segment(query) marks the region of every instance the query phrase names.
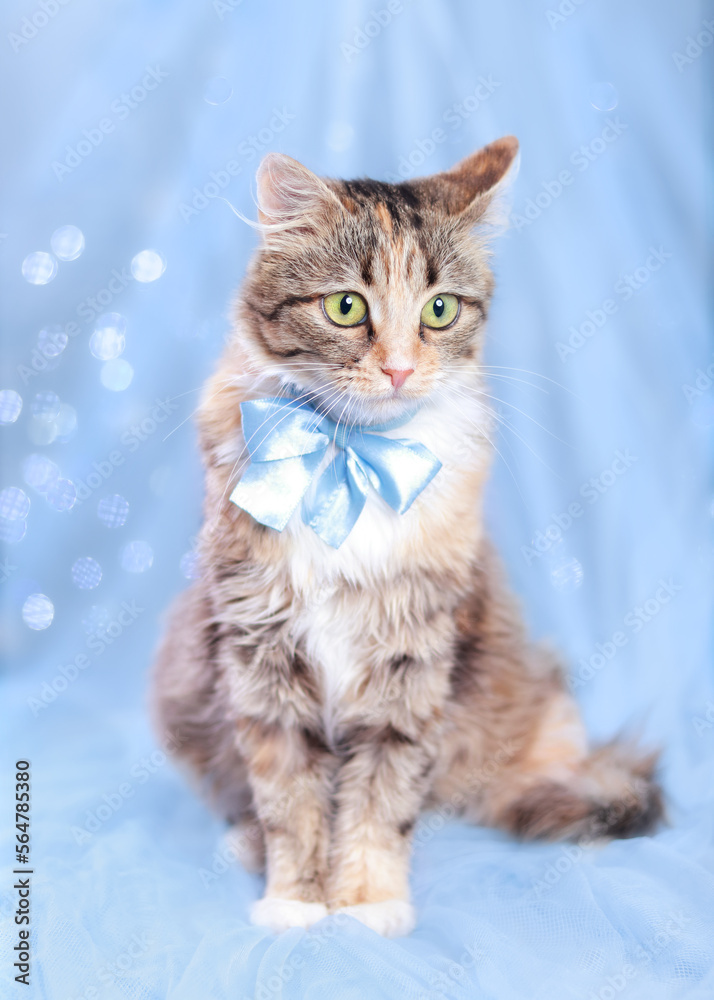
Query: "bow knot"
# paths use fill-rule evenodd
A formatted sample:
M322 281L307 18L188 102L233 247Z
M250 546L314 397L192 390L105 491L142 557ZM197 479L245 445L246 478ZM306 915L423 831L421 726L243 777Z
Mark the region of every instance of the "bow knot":
M282 532L302 501L302 519L329 545L337 549L347 537L363 509L369 491L374 490L398 513L404 513L441 468L441 464L425 446L410 440L385 437L380 433L404 424L413 414L386 425L345 427L336 423L307 402L277 397L241 402L244 439L251 458L250 464L229 499L263 524ZM337 450L332 462L317 476L331 442Z

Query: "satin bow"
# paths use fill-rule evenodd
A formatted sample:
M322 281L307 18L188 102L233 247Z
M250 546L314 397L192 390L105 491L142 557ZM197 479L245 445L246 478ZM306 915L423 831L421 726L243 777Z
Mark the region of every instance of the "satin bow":
M241 403L243 432L251 462L229 499L263 524L282 532L302 500L302 519L330 546L338 548L350 533L364 506L370 489L374 490L398 513L404 513L441 468L441 462L424 446L412 440L383 437L380 432L405 424L414 413L394 422L376 426L353 426L348 429L316 410L308 403L292 399L271 397ZM336 449L334 459L319 475L314 490L307 494L332 441Z

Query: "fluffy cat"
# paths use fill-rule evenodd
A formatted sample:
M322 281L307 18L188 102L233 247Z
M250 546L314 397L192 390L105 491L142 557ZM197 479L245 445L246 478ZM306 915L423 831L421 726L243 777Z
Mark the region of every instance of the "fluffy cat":
M206 472L205 521L201 536L202 577L177 599L154 672L154 702L158 726L231 824L242 857L267 866L266 895L253 906L252 921L276 930L311 925L329 912L345 911L385 936L409 933L416 919L409 897L410 834L422 807L443 808L527 838L634 836L647 831L661 815L661 796L653 777L654 759L617 743L589 752L576 705L554 656L529 640L484 530L481 502L491 459L489 414L479 364L493 284L485 235L519 145L508 136L490 144L446 172L399 184L321 179L287 156L271 154L262 161L257 178L261 240L236 304L234 333L201 404L200 433ZM244 438L240 404L268 398L277 409L260 440L280 441L280 422L304 402L316 425L326 414L344 431L370 432L432 464L406 505L386 501L388 486L348 446L357 439L334 432L302 503L272 528L243 508L260 423ZM325 539L303 506L316 503L317 476L343 450L352 485L323 507L320 524L342 523L343 540ZM294 496L306 459L278 454L277 474L259 481L253 510L283 503L282 490ZM365 504L351 529L339 507L344 497Z

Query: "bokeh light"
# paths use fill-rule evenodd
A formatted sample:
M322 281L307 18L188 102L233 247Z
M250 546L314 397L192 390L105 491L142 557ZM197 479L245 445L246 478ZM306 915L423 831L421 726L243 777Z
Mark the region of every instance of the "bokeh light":
M27 517L30 509L30 500L23 490L18 487L8 487L0 491L0 519L13 520Z
M48 283L56 276L58 268L56 259L49 253L38 251L30 254L23 260L22 267L22 274L26 281L32 284L39 285L43 285Z
M68 404L62 402L59 414L54 422L54 426L56 434L56 440L61 443L66 443L73 437L76 432L78 424L78 420L76 410Z
M24 538L27 530L27 521L23 518L17 518L12 520L0 519L0 541L6 544L16 544Z
M45 358L49 359L58 357L66 348L68 341L68 336L60 325L53 325L45 327L39 332L37 344L38 348Z
M120 313L106 313L99 317L95 325L95 329L90 338L89 345L90 351L95 358L105 361L115 359L123 353L125 346L126 319Z
M59 479L60 473L59 467L51 460L45 456L38 454L31 454L23 461L23 476L25 483L42 493L46 492L49 487Z
M53 422L60 412L61 400L57 394L49 390L45 390L37 393L32 400L31 411L34 417L41 421L49 423Z
M70 511L75 504L77 497L75 485L72 481L64 478L59 478L48 487L45 494L47 502L51 507L57 511L61 512Z
M71 570L72 579L75 585L80 589L86 590L95 589L101 581L102 577L102 570L100 564L91 557L80 557L73 564Z
M138 540L131 542L124 547L121 554L121 565L124 570L134 573L140 573L150 569L153 564L154 555L151 546L145 541Z
M86 634L91 635L107 625L111 619L108 609L103 606L97 605L92 605L82 618L82 626Z
M0 424L7 425L15 422L18 418L21 412L23 403L21 396L15 391L10 389L0 390Z
M130 385L133 378L134 372L133 367L125 359L119 358L105 362L100 372L100 380L103 386L112 391L123 391Z
M551 583L554 588L562 592L572 591L578 588L582 583L584 574L582 565L576 558L564 556L555 563L551 569L550 576Z
M603 81L594 83L589 90L589 101L593 108L600 111L610 111L617 107L619 100L618 92L612 83Z
M82 253L85 247L85 239L81 230L77 227L73 225L65 225L55 230L52 235L50 241L52 250L56 256L62 261L72 261L78 258Z
M183 555L180 561L180 569L183 576L189 580L194 580L200 578L201 572L198 553L191 549Z
M147 283L157 280L164 272L167 264L161 254L154 250L147 249L136 254L131 263L131 273L136 280L143 283Z
M51 624L54 617L54 606L51 600L45 595L41 593L32 593L25 601L22 608L22 617L26 625L30 628L37 631L47 629Z
M99 519L106 527L114 529L122 527L125 523L128 517L130 507L128 501L120 495L116 494L100 499L97 509L97 515Z
M233 94L233 88L229 81L223 77L214 77L206 82L204 89L204 100L211 105L219 105L227 102Z

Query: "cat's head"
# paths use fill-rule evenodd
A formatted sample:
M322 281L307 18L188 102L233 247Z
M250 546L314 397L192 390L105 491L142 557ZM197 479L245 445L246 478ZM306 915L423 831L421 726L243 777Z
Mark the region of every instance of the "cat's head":
M262 162L257 175L261 245L252 263L239 300L239 337L262 387L275 376L281 383L314 394L315 401L332 414L363 422L394 418L419 401L434 397L460 372L472 371L479 354L493 281L483 229L493 218L494 199L500 192L519 148L516 138L506 137L491 143L446 172L397 184L365 180L348 181L322 179L288 156L270 153Z

